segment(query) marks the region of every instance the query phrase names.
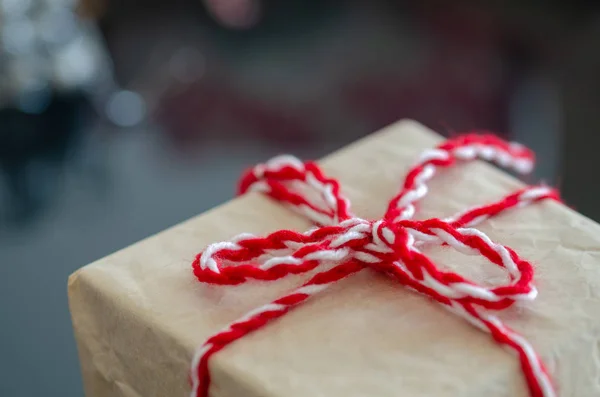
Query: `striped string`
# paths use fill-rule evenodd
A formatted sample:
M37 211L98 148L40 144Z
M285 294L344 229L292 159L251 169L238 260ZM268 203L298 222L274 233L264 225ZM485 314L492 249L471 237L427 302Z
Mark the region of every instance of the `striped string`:
M391 200L384 216L377 220L360 219L351 213L349 200L342 195L339 183L325 175L315 162L303 162L291 156L277 157L246 172L241 180L239 192L259 191L302 214L315 223L316 227L303 233L290 230L280 230L263 237L242 234L229 241L210 244L193 262L194 274L200 282L221 285L235 285L254 280L274 281L292 274L301 274L329 265L298 288L282 297L255 309L209 338L195 353L191 367L192 397L208 397L210 385L209 359L216 353L231 343L264 326L339 280L367 268L383 273L407 287L432 299L481 330L489 333L496 342L517 354L531 397L551 397L556 395L549 374L530 343L498 318L497 313L508 308L518 301L532 301L538 293L533 283L534 268L510 248L495 242L474 226L509 209L518 208L546 199L559 200L558 192L546 186L526 187L495 202L472 208L444 219L414 220L415 204L428 193L428 183L439 170L480 158L520 173L531 172L535 156L530 150L518 144L506 142L492 135L467 134L448 140L436 148L426 150L407 174L400 190ZM484 286L437 265L419 249L425 244L445 245L466 254L483 256L507 272L508 280L504 285Z

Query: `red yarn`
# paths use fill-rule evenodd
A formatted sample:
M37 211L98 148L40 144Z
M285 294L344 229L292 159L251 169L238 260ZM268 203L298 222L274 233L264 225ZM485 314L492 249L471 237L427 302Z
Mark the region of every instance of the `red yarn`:
M521 145L506 142L494 136L469 134L450 139L434 149L425 152L418 163L408 172L401 190L391 201L383 218L375 221L364 220L351 214L349 201L341 194L338 181L325 176L317 164L310 162L303 163L292 157L279 157L246 172L240 182L239 195L251 190L259 191L303 213L320 226L304 233L281 229L264 237L241 235L232 241L212 244L196 257L193 266L195 276L202 282L224 285L240 284L252 279L272 281L293 274L301 274L315 269L325 263L335 262L335 266L316 274L299 288L283 297L255 310L208 339L196 352L191 370L192 396L207 397L210 384L208 361L211 356L232 342L282 316L294 307L338 280L368 267L391 277L406 286L433 299L479 328L490 333L495 341L517 352L532 397L554 397L555 392L541 360L527 341L500 321L493 312L508 308L518 301L533 300L538 292L533 285L534 268L511 249L493 242L483 233L471 227L506 210L546 199L560 200L557 192L545 186L524 188L496 202L470 209L447 219L412 220L415 210L414 204L428 192L426 184L439 168L447 168L458 163L480 157L521 172L528 172L532 166L534 153ZM508 271L509 281L505 285L485 287L454 272L443 270L416 247L427 244L444 244L466 253L480 255Z

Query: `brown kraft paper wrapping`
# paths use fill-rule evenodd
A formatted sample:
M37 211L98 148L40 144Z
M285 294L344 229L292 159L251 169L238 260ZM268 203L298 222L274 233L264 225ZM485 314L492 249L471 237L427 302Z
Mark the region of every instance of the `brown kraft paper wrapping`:
M491 337L429 300L367 269L334 285L280 319L230 345L211 359L212 397L306 397L527 396L527 388L516 355L496 344ZM210 243L229 239L240 232L263 234L283 228L306 230L311 224L279 204L257 194L248 194L80 269L69 278L69 300L87 396L183 396L189 394L188 373L192 353L206 338L249 311L299 285L308 275L287 278L273 283L253 282L237 287L201 285L193 276L190 265L195 255ZM548 366L561 396L600 396L600 226L558 203L548 201L508 212L478 226L495 241L510 246L535 265L538 299L504 311L500 318L528 338ZM432 147L442 139L414 121L401 121L325 158L321 163L326 173L339 179L356 215L371 219L380 218L408 168L424 149ZM419 204L417 218L451 215L470 206L495 200L521 186L516 180L486 164L475 162L440 172L430 184L430 194ZM435 261L476 280L500 283L505 274L482 258L462 255L446 247L433 247L425 252Z

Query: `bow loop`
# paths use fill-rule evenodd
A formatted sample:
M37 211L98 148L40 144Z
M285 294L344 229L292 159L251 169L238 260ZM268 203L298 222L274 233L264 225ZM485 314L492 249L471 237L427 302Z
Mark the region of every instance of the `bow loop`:
M289 207L302 214L315 223L321 225L334 225L351 217L349 200L341 194L339 184L336 180L325 177L319 167L313 162L303 162L293 156L283 155L274 158L266 163L258 165L246 171L241 180L239 190L240 195L249 191L261 192L277 201L285 204Z
M422 279L426 279L428 284L440 287L446 291L447 286L453 289L453 298L484 306L489 309L503 309L511 305L516 301L531 300L537 296L537 291L533 284L533 277L534 269L528 261L522 259L510 248L492 241L485 233L473 228L456 228L451 223L434 218L422 221L404 221L400 222L416 240L415 246L422 242L434 242L446 245L464 254L482 256L492 263L506 270L509 280L504 284L492 287L485 287L465 278L457 273L442 270L437 266L426 256L418 252L421 269L416 276ZM426 272L426 276L421 275Z

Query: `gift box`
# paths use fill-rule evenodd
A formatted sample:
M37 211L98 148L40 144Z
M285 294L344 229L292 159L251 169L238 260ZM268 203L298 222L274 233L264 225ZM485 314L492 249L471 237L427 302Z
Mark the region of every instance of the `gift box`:
M493 337L431 299L373 269L364 269L331 285L276 320L230 344L211 357L209 364L211 397L400 396L527 396L531 393L515 350L503 348ZM219 207L80 269L69 278L69 300L87 396L177 396L191 393L190 363L205 340L242 316L297 288L320 269L271 282L253 281L234 286L219 286L198 282L190 267L197 254L213 243L228 240L241 233L262 235L282 229L306 231L315 224L259 192L247 193ZM533 266L538 297L508 306L496 314L500 322L521 335L540 356L558 394L566 396L600 396L600 226L554 200L542 200L520 208L513 208L476 225L493 241L510 247ZM336 177L356 216L369 220L380 219L408 170L422 151L436 146L442 138L414 121L400 121L331 155L318 162L329 177ZM444 218L470 207L492 202L524 186L516 179L483 162L469 162L440 172L428 185L431 192L417 204L416 219ZM507 274L478 255L464 255L444 244L424 245L418 249L434 262L486 286L506 283Z

